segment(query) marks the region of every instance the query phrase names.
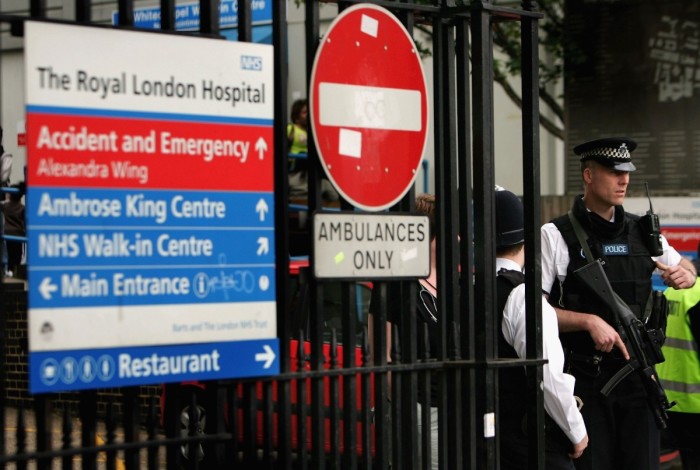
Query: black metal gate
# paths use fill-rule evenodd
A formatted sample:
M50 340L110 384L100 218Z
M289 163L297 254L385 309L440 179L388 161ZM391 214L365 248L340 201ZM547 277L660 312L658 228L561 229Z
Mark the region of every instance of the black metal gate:
M442 347L428 359L417 355L424 333L407 314L393 325L390 361L380 355L371 361L366 308L370 287L381 293L381 308L374 315L373 331L384 331L389 307L414 312L415 283L396 281L365 283L316 281L305 263L298 267L287 254L295 250L290 234L299 228L297 213L324 210L321 191L322 172L315 148L309 146L307 208L288 203L288 166L276 165L275 172L278 336L281 342L281 375L255 380L235 380L28 397L25 390L13 395L12 378L27 372L0 368L2 466L49 468L214 468L430 468L430 433L417 433L418 423L429 429L427 406L418 411L416 392L437 376L440 384L438 415L440 469L498 469L497 368L527 366L531 395L529 422L533 450L527 468L544 468L541 327L537 313L541 308L539 254L540 194L538 87L538 2L524 0L519 8L483 1L373 1L391 11L412 32L416 26L432 31L433 81L434 186L437 198L439 310L442 329ZM526 215L528 360L512 361L498 360L495 302L494 187L495 180L493 102L493 22L519 22L522 42L523 137L522 160ZM301 46L288 43L286 15L293 2L273 1L275 149L287 156L288 48ZM26 343L20 330L26 327L26 292L15 293L2 281L2 363ZM297 6L304 10L306 73L309 77L320 36L319 1L306 1ZM15 36L22 36L25 19L48 20L46 0L30 0L28 16L0 15ZM218 0L200 0L200 35L218 37ZM239 41L252 40L251 1L238 1ZM176 0L160 0L162 29L174 33ZM90 24L94 0L75 0L75 24ZM134 0L118 0L119 27L133 27ZM391 210L412 211L415 189ZM373 335L373 351L386 351L387 337ZM35 416L36 443L28 442L28 416ZM338 11L360 2L337 1ZM310 245L311 235L303 230L299 236ZM342 200L340 209L352 209Z

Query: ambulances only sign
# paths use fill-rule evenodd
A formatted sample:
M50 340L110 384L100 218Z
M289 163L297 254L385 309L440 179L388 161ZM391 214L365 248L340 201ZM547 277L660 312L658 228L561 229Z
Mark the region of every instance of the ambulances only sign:
M361 4L346 9L336 18L323 38L315 58L311 77L310 106L313 135L323 167L328 177L342 196L356 207L370 211L379 211L390 207L399 201L414 182L426 145L428 119L428 104L425 78L419 56L412 39L401 23L386 9L371 4Z
M274 374L278 372L276 328L273 203L273 63L271 46L178 36L27 22L25 32L27 144L30 388L33 393Z
M429 221L428 216L393 213L387 214L373 214L352 212L328 213L316 212L313 217L314 249L314 276L319 279L364 279L368 280L384 278L424 278L430 274L430 244Z

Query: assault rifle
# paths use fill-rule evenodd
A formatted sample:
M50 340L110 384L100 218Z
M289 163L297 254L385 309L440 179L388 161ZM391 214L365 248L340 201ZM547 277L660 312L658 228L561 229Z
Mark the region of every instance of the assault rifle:
M647 397L647 401L659 429L666 429L668 417L666 411L677 403L669 401L655 371L654 365L664 361L661 345L663 341L663 333L658 330L646 330L643 324L630 309L628 305L614 292L604 271L600 260L595 260L574 272L605 304L615 314L619 327L618 329L630 355L630 361L608 381L601 391L606 396L625 378L632 373L637 373L643 383Z

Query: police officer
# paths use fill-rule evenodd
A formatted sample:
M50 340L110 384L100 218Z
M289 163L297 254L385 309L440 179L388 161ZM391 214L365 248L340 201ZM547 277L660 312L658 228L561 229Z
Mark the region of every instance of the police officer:
M647 404L645 392L640 379L636 374L629 375L606 397L600 393L602 387L629 359L629 354L616 329L613 314L573 275L574 271L588 263L571 217L582 230L594 257L602 260L613 289L629 306L640 317L652 291L651 276L655 269L663 270L661 276L666 284L677 289L690 287L695 284L696 274L692 263L683 257L661 236L662 255L653 257L641 228L639 217L625 212L622 206L629 183L630 173L636 169L631 160L631 153L637 146L633 140L622 137L598 139L576 146L573 151L580 157L584 194L576 197L571 211L542 226L542 287L557 312L561 340L566 353L567 370L576 377L575 394L585 402L582 411L590 439L590 445L575 463L578 469L604 470L621 469L645 470L659 468L659 432Z
M696 283L691 289L677 290L669 287L663 292L669 303L669 313L666 331L666 341L662 350L667 361L657 365L657 373L666 391L669 400L675 401L677 405L669 410L669 429L675 445L679 449L684 470L700 470L700 390L700 313L700 283ZM700 267L700 260L695 259L694 264L696 268Z
M580 457L589 442L585 425L573 394L574 378L563 372L564 356L558 333L556 313L550 305L543 301L542 318L543 357L549 361L543 368L544 405L546 413L545 442L545 463L548 470L574 469L572 459ZM525 286L522 271L525 262L523 206L519 198L509 191L502 190L495 193L496 211L497 253L496 266L498 274L497 285L498 309L500 313L501 327L499 334L499 357L526 358ZM523 368L501 368L499 372L499 408L500 458L502 470L521 469L528 460L529 444L524 421L527 414L527 400L523 399L523 392L526 388L526 374Z

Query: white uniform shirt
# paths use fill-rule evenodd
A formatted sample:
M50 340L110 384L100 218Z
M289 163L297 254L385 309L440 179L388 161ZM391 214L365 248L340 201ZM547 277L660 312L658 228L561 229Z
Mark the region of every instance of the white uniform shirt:
M550 293L555 281L563 282L567 274L567 270L570 259L568 247L561 233L555 225L551 222L543 225L541 229L541 256L542 278L542 288L546 293ZM660 261L668 266L674 266L680 263L682 259L681 255L671 246L662 234L661 238L663 250L663 254L658 257L651 257L655 261ZM656 273L662 272L657 269Z
M564 353L560 342L556 312L543 298L542 307L542 320L543 358L549 361L543 367L544 408L546 412L564 432L571 442L575 444L580 442L586 434L586 430L582 415L579 411L574 396L575 379L571 375L564 373ZM513 289L507 301L503 312L502 331L507 342L513 347L520 358L526 358L526 326L525 303L525 284L521 284ZM496 263L497 272L502 269L521 271L521 267L516 263L507 259L497 258Z

